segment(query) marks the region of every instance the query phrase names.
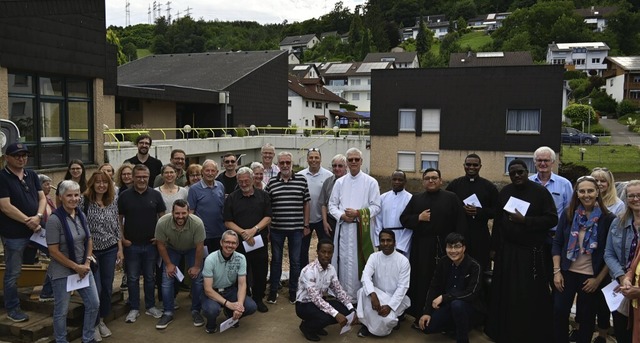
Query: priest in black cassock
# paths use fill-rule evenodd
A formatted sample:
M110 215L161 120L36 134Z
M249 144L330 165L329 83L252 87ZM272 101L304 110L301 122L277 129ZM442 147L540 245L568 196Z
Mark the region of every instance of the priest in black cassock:
M553 315L551 294L543 254L545 241L549 229L557 225L558 217L552 196L544 187L528 179L528 171L526 163L518 158L509 163L508 171L512 183L504 187L499 193L498 210L494 220L491 249L495 252L493 281L491 287L491 307L485 332L496 342L552 342ZM508 212L504 208L511 198L516 198L529 204L529 209L520 211L512 210Z
M427 191L413 196L400 216L400 220L403 227L413 230L410 255L411 273L410 286L407 294L411 300L411 307L405 312L416 318L416 324L418 319L422 315L427 292L436 266L436 259L445 255L445 237L452 232L464 232L466 228L466 221L462 203L454 193L441 189L442 183L441 174L439 170L432 168L427 168L422 176L423 187Z
M456 194L461 201L463 201L467 224L467 231L462 233L466 239L466 253L478 261L483 270L490 270L489 258L490 242L491 236L488 225L488 221L494 218L498 196L498 191L495 185L490 181L480 176L479 173L482 166L480 157L476 154L472 153L466 157L463 164L465 175L450 182L446 189ZM464 201L474 195L476 199Z

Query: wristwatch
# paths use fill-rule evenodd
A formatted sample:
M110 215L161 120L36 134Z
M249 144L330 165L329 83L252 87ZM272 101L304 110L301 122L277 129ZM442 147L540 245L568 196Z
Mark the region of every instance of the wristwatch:
M253 227L256 229L256 232L260 232L260 229L257 225Z
M43 218L43 214L41 213L37 213L37 215L41 221Z
M308 228L306 229L310 228L309 224L306 224L302 227L304 228Z

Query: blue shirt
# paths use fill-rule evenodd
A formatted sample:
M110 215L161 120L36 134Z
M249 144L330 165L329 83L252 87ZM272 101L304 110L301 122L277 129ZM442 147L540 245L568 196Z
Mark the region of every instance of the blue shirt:
M558 218L559 218L564 210L569 206L573 192L573 187L570 181L565 178L552 172L549 181L544 186L551 194L556 207ZM538 177L537 173L530 176L529 179L534 182L542 185L542 181ZM554 226L551 230L556 232L557 226Z
M203 221L207 239L214 238L220 238L225 230L223 218L223 212L225 197L224 187L220 181L214 180L213 186L209 186L202 180L189 188L188 201L190 209Z

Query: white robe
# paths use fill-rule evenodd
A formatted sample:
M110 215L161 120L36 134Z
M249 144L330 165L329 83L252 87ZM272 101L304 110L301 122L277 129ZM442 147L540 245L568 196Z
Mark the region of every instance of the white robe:
M411 301L406 294L410 284L410 264L407 258L395 250L391 255L386 255L382 252L376 252L369 257L362 276L363 287L358 291L358 306L356 312L360 322L367 327L370 333L377 336L384 336L389 335L398 322L397 317L403 314L406 309L411 305ZM385 317L380 316L372 307L370 295L372 291L376 293L381 305L388 305L392 311Z
M336 180L329 201L329 211L334 218L338 219L334 236L335 251L331 264L335 266L338 272L338 279L351 299L356 299L357 291L361 286L358 273L358 267L357 222L349 223L339 220L347 208L358 209L369 208L371 220L371 236L373 236L375 216L380 212L380 194L377 181L369 175L360 172L354 177L350 173Z
M396 194L395 192L389 191L381 195L381 211L376 218L376 222L374 236L374 246L379 246L379 232L384 228L393 228L404 227L400 222L400 216L413 195L404 189ZM393 230L395 235L396 244L396 248L404 253L405 257L409 258L411 243L411 239L413 231L405 228L402 230Z

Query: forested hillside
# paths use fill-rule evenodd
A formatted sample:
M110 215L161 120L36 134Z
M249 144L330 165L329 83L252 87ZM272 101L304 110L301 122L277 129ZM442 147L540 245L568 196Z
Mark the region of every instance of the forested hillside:
M136 49L147 49L156 54L200 52L222 50L257 50L278 49L279 42L286 36L315 33L319 38L322 33L336 31L339 36L331 36L303 55L303 62L318 61L359 61L369 52L386 51L399 45L408 51L418 51L422 66L445 66L450 52L479 51L531 51L535 61L543 60L547 45L552 42L605 41L611 48L610 55L640 55L640 0L604 1L578 0L574 1L489 0L369 0L362 6L347 9L342 2L337 2L331 12L302 22L270 24L263 25L250 21L223 22L198 20L186 17L170 22L163 18L158 19L154 25L142 24L126 27L109 27L110 32L118 37L121 48L128 61L136 58ZM467 20L483 14L507 11L512 12L500 28L481 44L466 43L460 38L473 39L466 28ZM423 22L417 39L400 42L400 28L416 25L416 16L445 14L450 23L450 33L440 41L434 40L433 35ZM582 18L573 11L577 8L586 8L591 6L617 6L618 11L609 18L607 30L599 33L593 32L585 25ZM343 43L339 35L348 35L348 43Z

